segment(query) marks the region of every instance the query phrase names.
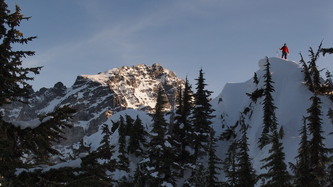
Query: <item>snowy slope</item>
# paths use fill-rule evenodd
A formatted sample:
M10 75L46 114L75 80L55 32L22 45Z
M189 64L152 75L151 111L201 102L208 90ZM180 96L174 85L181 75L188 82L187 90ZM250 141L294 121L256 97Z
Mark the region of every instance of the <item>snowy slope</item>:
M271 72L275 92L273 92L274 103L277 108L276 113L278 124L283 126L285 134L283 141L284 150L286 154L286 162L295 162L294 158L296 155L299 142L300 142L299 131L303 123L302 118L308 115L306 111L311 105L309 98L313 95L303 83L304 75L301 71L301 67L295 62L276 58L268 58L271 65ZM223 119L226 126L233 126L239 118L240 114L247 106L253 111L251 118L246 120L250 127L248 133L250 148L250 154L253 159L254 168L260 173L260 160L267 156L268 145L260 152L257 143L262 131L263 123L262 98L260 98L255 104L245 93L251 93L257 88L263 88L264 65L266 64L266 59L259 60L259 70L256 72L259 80L259 85L254 84L252 79L242 83L231 83L227 84L219 95L211 102L214 107L216 118L214 123L214 127L217 132L216 134L221 134L225 128L221 128ZM322 105L322 114L324 135L327 147L333 147L333 137L328 135L333 130L333 126L326 115L331 104L329 100L325 97L321 97ZM220 142L220 157L224 157L224 151L227 147L228 143Z

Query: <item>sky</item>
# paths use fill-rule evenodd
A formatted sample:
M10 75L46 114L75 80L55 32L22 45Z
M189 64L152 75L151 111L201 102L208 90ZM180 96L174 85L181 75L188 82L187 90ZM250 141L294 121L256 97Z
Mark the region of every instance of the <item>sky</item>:
M24 59L24 66L28 67L43 66L40 74L35 76L35 80L31 83L35 91L43 87L49 88L61 80L68 88L73 85L77 76L83 74L96 74L113 68L143 64L150 65L157 63L174 72L181 78L188 78L194 89L201 67L203 71L208 90L213 91L212 97L217 96L222 90L225 84L231 82L243 82L253 77L254 72L259 69L258 62L261 58L281 56L279 49L286 42L290 51L289 60L299 62L301 52L307 61L309 47L317 48L322 40L324 47L333 47L333 0L327 0L316 1L310 0L196 0L59 0L55 1L37 0L6 0L10 10L14 10L15 3L21 7L23 15L32 17L28 20L21 23L20 30L25 36L37 36L37 39L22 47L36 52L35 56ZM333 71L333 55L320 58L320 67Z

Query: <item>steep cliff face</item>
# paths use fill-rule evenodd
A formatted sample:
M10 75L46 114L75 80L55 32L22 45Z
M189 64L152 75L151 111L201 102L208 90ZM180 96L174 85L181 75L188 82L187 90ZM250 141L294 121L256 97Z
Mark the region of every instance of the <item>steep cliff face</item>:
M143 64L130 67L126 66L115 68L105 72L99 73L95 75L79 75L72 87L67 88L60 82L56 84L53 88L43 88L33 94L29 101L29 105L17 103L8 106L5 111L8 120L26 121L38 117L38 116L54 110L54 108L65 105L69 105L77 110L73 120L74 128L65 130L68 138L64 143L69 144L79 141L83 136L92 134L97 131L99 126L103 124L107 119L115 113L127 109L135 109L147 112L151 112L156 104L156 96L158 88L162 87L166 95L169 100L168 107L171 107L176 97L178 87L184 85L184 81L176 76L174 73L164 68L158 64L153 64L151 67Z

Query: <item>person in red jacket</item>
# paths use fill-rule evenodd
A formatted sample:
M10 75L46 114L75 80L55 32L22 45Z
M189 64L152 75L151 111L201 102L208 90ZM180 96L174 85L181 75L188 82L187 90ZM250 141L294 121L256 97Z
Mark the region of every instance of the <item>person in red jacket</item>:
M284 45L284 46L279 49L282 50L282 54L281 58L287 59L287 53L289 53L289 50L285 42Z

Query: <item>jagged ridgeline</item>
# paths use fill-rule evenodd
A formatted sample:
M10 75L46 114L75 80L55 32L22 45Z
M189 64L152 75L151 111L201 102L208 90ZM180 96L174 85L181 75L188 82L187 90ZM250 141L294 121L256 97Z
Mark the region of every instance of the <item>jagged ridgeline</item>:
M28 121L53 110L54 108L65 105L71 105L77 112L74 116L73 120L74 128L66 130L66 135L67 139L63 143L69 145L79 141L86 135L90 135L96 132L99 128L104 123L115 113L127 109L136 109L151 113L156 103L157 92L160 86L167 98L166 110L174 104L178 88L184 86L184 80L177 77L175 73L164 68L158 64L154 64L151 66L141 64L134 66L124 66L119 68L115 68L108 71L99 73L95 75L79 75L73 85L68 88L60 82L55 84L53 88L43 88L38 91L33 92L28 105L20 103L16 103L6 106L5 114L7 121Z

